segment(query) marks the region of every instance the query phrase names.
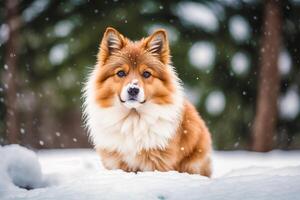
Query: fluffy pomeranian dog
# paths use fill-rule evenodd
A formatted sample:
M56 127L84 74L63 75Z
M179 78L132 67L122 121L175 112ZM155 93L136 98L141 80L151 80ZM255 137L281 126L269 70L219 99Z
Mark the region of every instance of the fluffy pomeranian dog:
M101 42L96 64L89 76L84 91L84 114L90 137L102 160L103 165L108 169L120 169L131 172L144 171L168 171L173 170L207 176L211 176L211 163L210 159L211 145L211 137L208 129L194 107L184 96L182 85L170 60L170 50L166 31L162 29L156 31L151 35L138 41L132 41L121 34L113 28L108 27L105 32Z

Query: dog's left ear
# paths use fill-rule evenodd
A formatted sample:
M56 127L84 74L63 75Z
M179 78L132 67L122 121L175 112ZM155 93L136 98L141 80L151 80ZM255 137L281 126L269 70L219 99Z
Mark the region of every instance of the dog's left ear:
M98 54L98 61L100 61L103 63L113 54L121 50L125 45L125 37L121 34L115 29L111 27L108 27L105 32L103 36L102 40L100 44L100 50Z
M170 54L168 38L167 33L164 29L160 29L156 31L146 39L146 45L145 47L147 51L148 51L156 57L158 57L162 63L167 64L170 62Z

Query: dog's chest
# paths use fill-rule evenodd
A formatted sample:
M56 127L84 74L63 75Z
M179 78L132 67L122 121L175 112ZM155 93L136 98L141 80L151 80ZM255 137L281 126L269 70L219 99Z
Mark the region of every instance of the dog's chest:
M127 153L131 155L144 149L165 148L167 144L168 140L174 133L174 125L171 121L158 117L143 115L133 114L121 120L116 126L112 127L112 132L110 133L114 137L110 138L119 144L116 145L124 147L122 152ZM115 136L117 138L115 141Z
M112 151L116 151L124 154L134 156L139 152L143 150L156 149L164 149L168 145L168 141L175 135L176 131L176 119L167 117L161 114L157 114L155 110L150 111L152 112L142 113L132 113L125 115L118 115L118 113L114 113L110 112L105 116L102 114L97 117L100 120L94 121L94 128L91 129L91 135L94 143L96 147ZM130 161L135 160L131 157L126 160Z

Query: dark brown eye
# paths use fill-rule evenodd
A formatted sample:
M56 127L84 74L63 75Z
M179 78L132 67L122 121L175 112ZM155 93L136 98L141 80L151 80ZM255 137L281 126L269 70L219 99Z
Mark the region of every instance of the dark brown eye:
M125 71L121 70L117 72L117 76L121 77L125 77L126 75Z
M143 75L144 78L149 78L151 75L151 73L147 71L144 71L142 75Z

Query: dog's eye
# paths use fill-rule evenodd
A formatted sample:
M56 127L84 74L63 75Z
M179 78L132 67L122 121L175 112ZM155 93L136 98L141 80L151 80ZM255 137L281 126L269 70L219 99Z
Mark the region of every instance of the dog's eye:
M144 71L142 75L143 75L144 78L149 78L151 75L151 73L147 71Z
M117 72L117 76L122 77L126 76L126 75L125 71L121 70Z

